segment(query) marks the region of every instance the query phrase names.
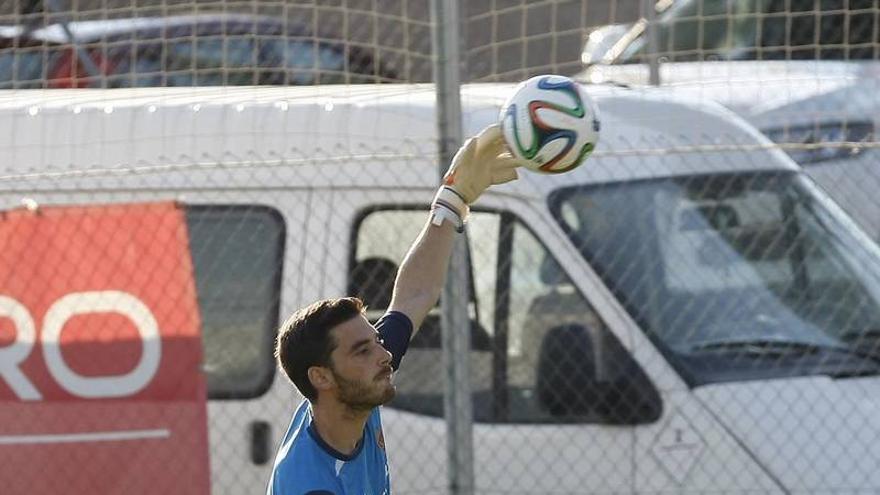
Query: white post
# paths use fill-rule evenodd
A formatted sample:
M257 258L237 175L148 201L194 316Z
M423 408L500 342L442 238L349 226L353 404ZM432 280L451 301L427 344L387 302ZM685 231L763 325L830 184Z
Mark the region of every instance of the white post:
M443 361L446 372L444 410L447 428L447 456L449 492L456 495L472 495L474 486L472 424L473 419L469 376L470 326L468 315L469 292L466 236L459 236L454 245L447 281L442 297L442 329ZM458 0L432 0L434 71L437 100L437 115L440 177L444 174L449 163L463 140L460 95L459 23Z

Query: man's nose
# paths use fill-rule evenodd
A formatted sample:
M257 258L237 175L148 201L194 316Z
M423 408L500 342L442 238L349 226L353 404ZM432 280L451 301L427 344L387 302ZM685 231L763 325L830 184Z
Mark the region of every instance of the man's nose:
M389 351L382 346L380 346L380 364L384 365L388 365L391 361L393 356L392 355Z

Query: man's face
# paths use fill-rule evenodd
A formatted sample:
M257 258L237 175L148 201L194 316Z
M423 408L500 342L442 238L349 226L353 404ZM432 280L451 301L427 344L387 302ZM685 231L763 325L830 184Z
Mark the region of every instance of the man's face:
M331 355L331 369L336 385L335 395L338 401L356 410L368 410L391 401L395 394L395 388L392 382L391 354L380 344L378 332L371 326L364 316L360 315L332 329L331 334L337 344Z

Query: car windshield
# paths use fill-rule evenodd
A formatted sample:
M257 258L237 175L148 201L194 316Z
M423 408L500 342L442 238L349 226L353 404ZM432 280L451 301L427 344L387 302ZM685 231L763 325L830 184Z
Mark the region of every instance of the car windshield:
M861 337L876 335L880 325L880 250L808 179L795 172L691 176L577 187L561 190L550 199L554 215L584 256L633 317L692 385L715 382L787 376L822 375L845 377L879 373L876 345L867 345Z
M874 29L878 19L876 0L850 0L848 4L838 0L677 0L670 8L661 14L656 24L658 56L667 61L730 60L867 60L876 59L875 47L880 40L880 31ZM647 63L647 33L643 32L622 50L615 63Z

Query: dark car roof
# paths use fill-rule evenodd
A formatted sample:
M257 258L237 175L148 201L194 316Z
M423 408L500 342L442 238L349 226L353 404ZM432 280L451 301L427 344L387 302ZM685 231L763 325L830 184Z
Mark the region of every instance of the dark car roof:
M294 23L287 23L277 18L246 14L216 13L162 17L144 17L71 22L67 24L75 41L86 43L104 39L154 39L223 34L260 34L267 35L304 36L308 34L302 25ZM27 33L30 38L56 43L68 43L68 37L61 24L53 24ZM7 26L8 31L14 29Z
M7 37L0 34L0 50L11 49L34 48L40 48L54 45L54 43L28 37L29 36L15 36Z

